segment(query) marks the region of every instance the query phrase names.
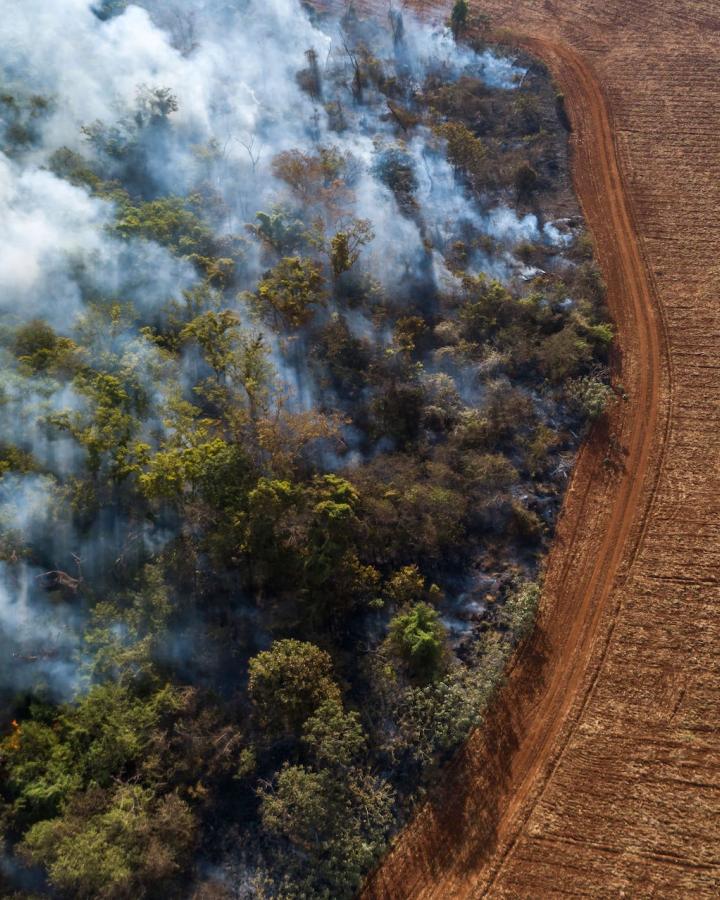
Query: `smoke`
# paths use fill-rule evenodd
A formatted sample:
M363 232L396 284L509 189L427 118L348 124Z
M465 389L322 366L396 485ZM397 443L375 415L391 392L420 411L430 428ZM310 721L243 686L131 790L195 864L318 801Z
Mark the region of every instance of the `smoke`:
M78 604L68 600L68 594L73 595L73 576L69 576L64 596L56 576L29 562L24 556L30 546L45 546L49 554L62 553L62 545L68 536L62 523L53 521L51 497L56 491L56 482L48 476L6 474L0 481L0 526L3 542L13 544L9 562L0 562L0 645L3 649L1 670L2 688L20 690L39 689L58 698L70 696L77 686L78 673L76 655L79 650L79 637L83 616ZM47 602L47 592L52 588L60 588L54 601Z
M264 332L280 391L291 411L313 410L326 390L316 384L302 340L283 341L265 324L256 322L239 297L255 288L266 264L263 247L246 233L257 212L279 209L309 229L312 215L272 167L277 154L293 149L310 156L332 146L344 162L348 187L335 212L317 210L329 235L353 219L370 220L373 235L355 268L399 307L413 299L419 283L430 293L456 290L457 280L445 261L449 247L469 234L494 239L498 252L476 250L467 267L510 280L519 270L512 250L523 241L565 242L565 234L505 205L480 205L447 161L442 145L427 128L404 139L377 83L367 82L360 103L353 89L353 53L359 52L337 21L314 23L295 0L228 2L221 0L145 0L105 14L89 0L9 0L0 35L0 70L5 87L27 106L34 127L24 136L13 133L10 111L0 104L0 123L5 145L0 153L0 310L15 324L41 319L78 344L82 365L131 375L144 403L137 438L153 449L168 431L163 418L168 396L177 392L190 401L200 362L194 349L170 362L140 329L168 318L170 307L202 279L196 267L174 249L142 236L122 237L114 227L122 209L169 196L186 197L198 189L213 196L216 210L209 219L214 240L240 236L231 289L221 297L245 323ZM67 696L78 686L84 583L59 585L49 570L88 580L114 566L131 537L149 553L169 538L169 532L111 509L101 509L91 527L76 527L67 493L68 482L82 474L87 455L68 432L52 425L60 417L91 421L93 404L68 383L49 375L20 371L12 354L3 349L0 419L4 442L31 455L34 473L0 478L0 522L4 539L18 539L22 553L0 567L0 632L9 660L26 661L5 674L7 684L26 686L39 676L51 682L56 695ZM514 60L456 45L447 28L429 26L407 14L403 42L395 44L389 31L372 25L372 52L390 76L400 79L409 103L431 74L450 82L468 74L499 90L515 90L526 72ZM374 347L389 347L393 328L358 309L342 309L332 296L318 319L342 312L351 333ZM61 178L51 167L54 154L64 148L80 154L96 177L106 180L102 192ZM345 426L345 455L323 446L324 464L338 468L360 461L363 441L355 428ZM383 169L390 159L406 164L414 189L409 205ZM130 312L112 330L93 310L114 301ZM320 97L302 87L298 75L308 66L309 50L317 62ZM473 372L457 373L459 391L478 397ZM160 110L161 91L169 91L172 99ZM362 450L373 456L384 443Z
M82 308L80 288L72 273L73 268L82 260L87 263L99 255L103 241L102 230L111 221L111 211L106 205L48 172L32 168L23 169L2 155L0 161L0 302L3 312L12 312L30 318L43 316L57 325L72 320Z

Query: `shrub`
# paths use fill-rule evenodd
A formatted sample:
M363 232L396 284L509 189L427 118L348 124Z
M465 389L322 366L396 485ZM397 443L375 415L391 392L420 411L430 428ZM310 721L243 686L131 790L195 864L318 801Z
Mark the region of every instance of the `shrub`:
M539 603L541 595L541 586L534 582L524 582L506 600L501 611L500 620L512 633L516 641L521 641L528 637L534 628Z
M528 163L524 163L517 168L515 175L515 185L519 199L529 199L539 186L539 176L535 169Z
M566 385L566 394L572 407L584 417L591 421L598 419L603 415L614 398L614 394L611 386L596 376L586 376L581 378L572 380Z

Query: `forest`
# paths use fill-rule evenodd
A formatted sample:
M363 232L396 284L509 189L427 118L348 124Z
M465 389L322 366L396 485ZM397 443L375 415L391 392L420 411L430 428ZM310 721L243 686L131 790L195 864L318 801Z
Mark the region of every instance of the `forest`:
M105 3L28 1L14 21L0 29L0 419L0 807L2 896L13 898L349 898L488 706L514 650L533 629L545 558L580 441L616 397L607 377L613 333L604 304L604 288L569 178L567 118L547 70L531 57L486 43L486 20L459 2L448 23L424 24L402 9L368 20L350 4L338 18L290 0Z

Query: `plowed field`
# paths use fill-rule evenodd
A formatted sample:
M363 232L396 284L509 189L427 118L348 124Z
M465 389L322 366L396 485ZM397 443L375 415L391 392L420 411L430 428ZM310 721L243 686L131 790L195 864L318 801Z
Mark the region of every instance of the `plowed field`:
M608 284L609 301L619 332L615 377L627 394L584 448L570 488L551 558L537 633L519 657L489 718L446 773L432 801L421 809L365 889L367 898L452 897L701 897L720 896L720 294L720 2L714 0L485 0L479 5L548 62L564 92L573 130L574 179Z

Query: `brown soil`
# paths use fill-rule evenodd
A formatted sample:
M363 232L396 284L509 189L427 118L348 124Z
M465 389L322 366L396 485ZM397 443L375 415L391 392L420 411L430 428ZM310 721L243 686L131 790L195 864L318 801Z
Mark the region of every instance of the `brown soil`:
M720 896L720 596L718 565L720 467L717 454L720 405L720 7L716 0L483 0L482 7L548 63L564 93L571 122L575 185L606 276L610 309L619 329L616 382L627 394L582 450L551 554L537 633L516 659L508 682L484 726L475 733L443 778L434 800L423 806L366 887L366 898L510 896L693 897Z

